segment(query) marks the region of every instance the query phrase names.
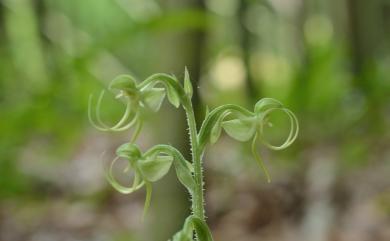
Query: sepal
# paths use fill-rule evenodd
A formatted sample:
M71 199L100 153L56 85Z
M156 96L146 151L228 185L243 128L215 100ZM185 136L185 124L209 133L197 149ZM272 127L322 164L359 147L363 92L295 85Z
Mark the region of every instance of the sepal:
M222 122L222 126L223 128L229 136L239 141L240 141L244 142L249 140L252 138L256 131L256 120L255 116L250 118L238 119L234 119Z

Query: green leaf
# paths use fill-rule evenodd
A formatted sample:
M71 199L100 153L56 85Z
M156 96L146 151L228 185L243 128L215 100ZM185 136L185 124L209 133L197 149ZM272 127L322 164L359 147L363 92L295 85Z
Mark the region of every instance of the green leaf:
M165 96L165 90L162 88L153 88L149 90L146 90L143 95L143 101L147 107L151 109L152 111L157 112L160 108Z
M228 111L220 115L212 128L210 132L210 140L211 144L213 144L219 139L221 132L222 126L222 122L225 117L231 113Z
M184 90L188 97L191 99L193 95L193 89L192 85L188 71L187 67L185 67L184 82Z
M244 142L250 140L251 138L254 134L256 130L256 118L252 117L254 118L236 119L231 120L222 122L222 126L228 135L237 140L240 141Z
M171 165L173 161L173 157L172 156L158 155L155 155L148 157L145 159L139 161L138 166L142 175L147 181L154 182L160 179L167 174Z
M193 240L193 230L195 230L197 239L195 240L202 241L213 241L212 235L210 230L206 222L197 217L192 215L186 219L183 229L174 235L172 241L188 241Z
M197 240L202 241L213 241L213 239L209 228L205 221L204 221L199 218L194 216L192 219L192 223L196 232L197 238Z
M187 217L184 223L183 229L176 233L171 240L172 241L193 241L193 229L191 221L192 221L193 216L188 216L190 217Z
M182 231L181 231L177 233L173 236L172 241L193 241L192 234L192 232L189 234Z

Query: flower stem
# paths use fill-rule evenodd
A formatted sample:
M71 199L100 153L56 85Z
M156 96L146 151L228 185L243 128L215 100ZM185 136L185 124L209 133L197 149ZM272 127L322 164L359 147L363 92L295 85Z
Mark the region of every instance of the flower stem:
M192 164L194 168L194 177L196 186L194 192L192 199L192 210L195 216L196 216L202 220L204 220L205 213L204 208L203 179L203 175L201 154L197 137L197 131L195 117L194 112L190 98L186 98L186 103L184 103L184 108L186 113L189 130L190 139L192 151Z

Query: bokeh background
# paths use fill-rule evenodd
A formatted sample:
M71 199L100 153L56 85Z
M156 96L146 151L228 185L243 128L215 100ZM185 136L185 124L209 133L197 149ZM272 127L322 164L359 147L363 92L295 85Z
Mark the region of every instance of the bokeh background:
M100 92L117 74L131 74L141 80L156 72L172 73L182 80L185 65L189 69L196 93L193 100L199 125L202 121L207 105L211 108L227 103L239 104L251 109L256 101L263 97L272 97L280 100L298 116L301 128L297 141L288 149L277 152L259 147L273 179L269 185L250 154L248 143L238 143L225 135L205 153L206 194L208 222L217 241L299 241L390 241L390 1L385 0L138 0L0 0L0 241L111 241L165 241L181 227L183 220L189 213L189 198L172 173L154 186L151 210L142 223L144 190L128 196L119 194L110 187L104 177L104 162L112 159L116 147L128 140L131 130L124 133L102 133L92 128L87 119L88 96ZM176 109L165 103L161 111L149 117L138 143L144 149L158 143L170 143L189 156L189 146L183 111ZM124 106L107 96L104 109L106 122L113 122L123 111ZM287 131L282 121L269 130L273 142L280 142Z

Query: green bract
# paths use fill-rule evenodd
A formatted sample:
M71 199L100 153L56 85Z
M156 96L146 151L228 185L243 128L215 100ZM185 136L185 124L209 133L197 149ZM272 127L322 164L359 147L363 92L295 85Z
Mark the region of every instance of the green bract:
M112 161L107 173L107 178L110 184L118 191L126 194L131 193L145 186L146 194L144 213L149 208L152 192L152 183L157 181L164 177L173 165L178 179L188 191L192 198L192 213L186 220L182 229L173 236L172 241L189 241L194 239L194 232L198 241L213 241L212 235L205 221L203 187L202 158L207 144L217 142L223 130L231 137L239 141L244 142L251 140L251 149L254 157L264 171L269 182L270 177L257 151L257 143L259 142L274 150L280 150L289 146L296 139L298 132L298 121L294 114L275 99L265 98L257 102L253 112L240 106L228 104L216 108L211 111L207 108L206 116L198 133L194 113L191 101L193 90L188 71L186 67L184 74L183 86L173 75L161 74L154 74L138 84L132 76L122 75L114 79L109 86L109 90L125 103L126 109L121 119L114 126L109 126L102 121L100 115L100 108L104 93L102 92L97 101L95 111L92 111L92 97L90 98L88 116L93 126L102 131L123 131L136 124L136 129L129 143L122 144L116 151L117 157ZM172 105L177 108L182 106L186 113L189 131L192 154L192 162L187 161L179 151L170 145L155 145L143 153L134 142L142 127L142 110L148 110L158 112L166 95ZM269 115L275 111L281 111L286 114L290 122L290 131L283 144L276 146L269 143L264 136L264 127L268 122ZM127 160L128 166L125 170L132 169L134 173L132 186L124 186L114 178L113 167L119 158Z

